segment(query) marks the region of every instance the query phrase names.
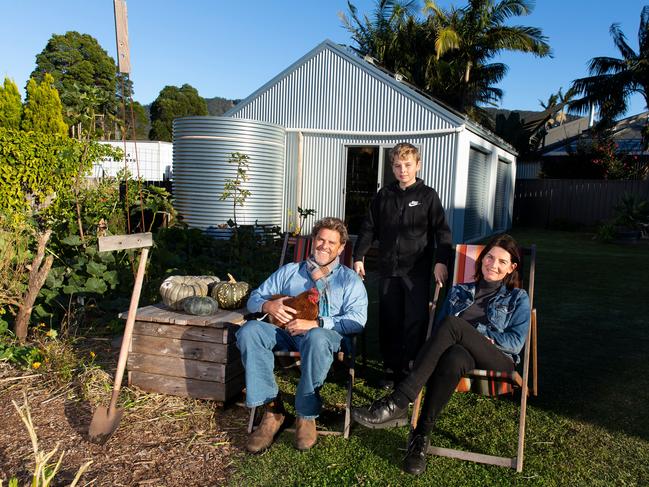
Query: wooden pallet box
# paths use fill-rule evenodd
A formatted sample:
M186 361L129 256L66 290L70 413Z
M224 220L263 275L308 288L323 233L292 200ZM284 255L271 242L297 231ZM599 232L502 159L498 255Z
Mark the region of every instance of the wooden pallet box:
M161 304L138 308L128 358L128 382L146 391L225 402L237 396L245 386L244 371L234 333L244 321L242 312L222 310L211 316L196 316L172 310ZM126 313L121 313L120 318L126 318Z

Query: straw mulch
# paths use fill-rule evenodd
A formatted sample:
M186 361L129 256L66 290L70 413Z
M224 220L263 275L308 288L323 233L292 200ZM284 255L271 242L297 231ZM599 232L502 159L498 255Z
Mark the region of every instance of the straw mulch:
M111 486L226 486L234 456L243 454L247 416L244 408L234 405L224 408L218 403L150 393L133 388L123 387L119 404L126 409L116 434L103 446L88 442L87 431L95 407L99 404L108 405L113 378L106 371L114 372L115 353L106 348L102 367L87 367L79 371L69 383L62 384L47 374L22 371L0 362L0 480L18 477L21 486L30 482L34 459L31 440L12 403L12 399L21 405L25 392L32 414L41 450L49 451L59 444L59 451L65 452L61 469L53 485L69 485L81 465L91 459L92 463L78 485Z

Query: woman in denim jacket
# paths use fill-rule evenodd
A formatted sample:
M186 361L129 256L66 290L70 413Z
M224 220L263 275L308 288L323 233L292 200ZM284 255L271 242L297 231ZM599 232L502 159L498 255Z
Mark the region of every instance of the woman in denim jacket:
M530 318L530 306L528 294L522 289L519 269L521 259L517 244L510 235L500 235L493 238L481 252L476 262L475 282L455 285L450 289L431 336L420 350L411 373L391 394L378 400L368 408L358 408L353 411L353 417L359 423L371 428L383 428L402 424L407 417L409 403L414 401L423 386L427 386L424 401L422 417L410 440L404 466L406 472L417 475L423 473L426 467L426 452L429 444L428 435L441 411L449 400L460 378L469 371L476 368L513 372L528 333Z

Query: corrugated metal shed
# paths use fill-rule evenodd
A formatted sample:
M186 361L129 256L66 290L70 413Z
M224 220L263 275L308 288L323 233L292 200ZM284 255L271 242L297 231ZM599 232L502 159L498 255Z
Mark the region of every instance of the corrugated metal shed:
M485 198L492 198L486 203L482 236L490 233L492 226L496 172L498 157L511 161L511 181L515 173L515 150L493 134L456 112L425 96L373 65L330 41L325 41L226 113L230 117L265 121L286 127L286 171L284 199L287 210L283 223L287 228L289 211L294 215L297 206L317 209L317 216L307 221L308 228L317 217L328 215L345 217L347 154L351 146L378 146L381 150L380 165L386 164L385 149L405 140L420 147L423 162L420 177L438 192L453 228L455 241L463 240L463 216L467 193L466 187L469 170L469 147L479 148L488 155L488 174L492 180L486 181ZM508 208L513 198L513 189L506 199Z

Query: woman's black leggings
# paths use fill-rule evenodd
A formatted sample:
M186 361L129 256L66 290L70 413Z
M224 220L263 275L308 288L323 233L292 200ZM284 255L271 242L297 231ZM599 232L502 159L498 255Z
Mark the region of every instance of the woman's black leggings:
M455 316L448 316L434 333L425 343L418 354L412 372L398 386L396 390L407 396L410 401L414 401L423 386L427 385L422 414L417 429L418 433L427 434L432 428L437 417L448 402L460 379L467 372L476 368L512 372L515 366L514 361L495 347L490 340L476 330L473 326L463 319Z

